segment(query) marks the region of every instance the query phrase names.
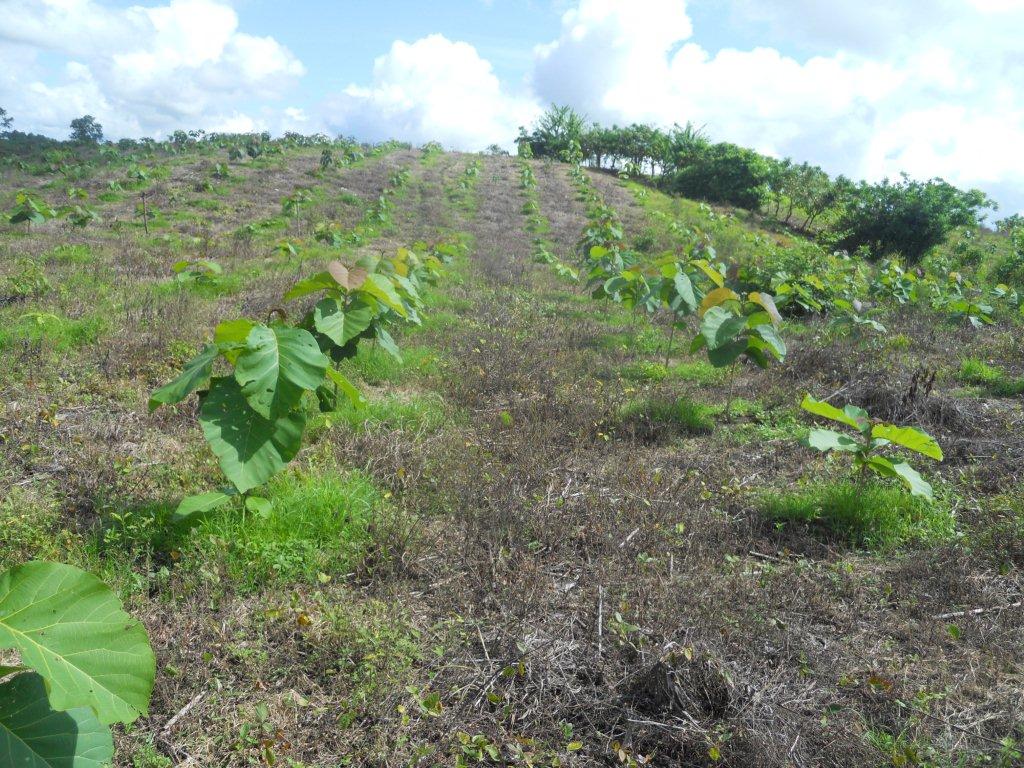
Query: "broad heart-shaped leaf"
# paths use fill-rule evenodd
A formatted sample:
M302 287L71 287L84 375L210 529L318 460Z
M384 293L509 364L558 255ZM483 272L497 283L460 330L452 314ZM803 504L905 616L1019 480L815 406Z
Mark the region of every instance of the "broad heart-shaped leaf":
M252 409L265 418L272 419L291 411L299 401L304 390L314 391L323 381L329 360L321 351L314 337L306 330L277 325L269 326L260 324L253 327L247 338L246 347L237 358L235 365L235 378L241 386L241 391Z
M46 562L29 562L0 574L0 648L13 648L20 654L21 662L45 677L51 707L60 711L89 706L102 723L131 722L146 712L155 677L155 658L143 626L125 612L115 594L95 576L72 566Z
M708 347L707 352L708 360L714 367L721 368L732 364L748 351L748 339L745 337L741 337L713 349Z
M174 380L153 392L150 398L148 406L151 413L161 405L181 402L193 391L203 385L209 378L212 372L213 363L219 354L219 348L215 345L206 345L202 351L185 365L181 373Z
M345 315L339 300L333 297L328 297L318 301L313 310L313 324L317 331L327 337L338 346L344 346Z
M766 324L755 326L753 331L770 350L778 360L783 361L787 353L787 348L785 343L774 326Z
M200 409L200 421L205 437L219 461L221 469L238 491L243 493L262 484L286 466L300 449L302 435L305 425L305 414L300 408L274 420L265 419L249 407L237 381L230 377L215 377Z
M734 341L739 334L745 329L746 319L720 307L712 307L704 313L700 326L700 333L704 338L709 350L714 350ZM743 346L744 350L746 346L745 340Z
M99 722L90 708L76 708L66 711L55 711L49 704L44 680L41 676L31 673L18 676L0 685L0 765L12 768L104 768L112 762L114 751L113 739L109 728Z
M848 405L841 410L824 401L817 400L808 394L806 394L801 404L801 408L815 415L821 416L847 425L861 432L867 431L870 426L868 415L863 409Z
M317 331L327 337L338 346L343 346L364 331L373 322L374 314L373 309L364 303L354 303L344 310L339 300L329 297L317 303L313 310L313 323Z
M919 473L905 461L898 461L894 462L882 456L872 456L867 460L866 465L882 476L897 478L907 486L912 495L932 500L933 492L931 485L921 477Z
M936 440L923 431L912 427L900 427L888 424L877 424L871 430L872 437L884 439L908 449L942 462L943 458L942 451Z
M809 433L801 442L806 446L824 452L835 450L856 453L864 447L852 438L832 430L814 428Z

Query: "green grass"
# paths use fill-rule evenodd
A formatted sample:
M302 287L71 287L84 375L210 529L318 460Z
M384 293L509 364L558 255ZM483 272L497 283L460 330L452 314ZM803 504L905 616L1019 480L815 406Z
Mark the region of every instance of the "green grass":
M221 561L231 579L245 589L256 589L274 581L316 583L321 574L331 575L349 572L358 565L366 551L371 538L370 523L382 501L382 495L369 478L358 472L342 474L321 470L306 474L295 471L276 476L259 494L272 501L272 509L265 515L241 511L234 506L218 511L200 524L195 534L199 542L199 557Z
M976 358L967 358L962 361L956 377L960 382L981 387L985 391L990 394L1003 397L1010 397L1024 394L1024 378L1014 378L1001 369Z
M386 383L401 383L417 376L437 374L439 370L439 359L436 351L430 348L421 346L406 346L401 349L402 359L401 363L380 347L367 343L361 343L355 356L343 362L341 366L342 371L348 375L357 375L368 384L375 385Z
M641 398L628 401L619 410L619 419L624 423L631 423L643 425L653 429L667 428L671 431L691 435L705 435L711 433L715 426L713 416L716 410L712 407L684 397L675 399L659 398Z
M344 399L339 403L337 410L326 415L328 421L334 423L344 423L354 430L361 431L369 425L382 426L393 430L435 432L444 424L447 416L443 401L437 396L397 394L390 394L383 397L370 399L369 403L363 408L356 408Z
M89 244L61 244L43 254L43 259L48 262L53 262L65 264L90 264L96 259Z
M954 534L954 522L950 511L939 502L930 502L910 495L900 488L873 482L834 481L817 484L795 491L765 492L759 499L760 512L768 519L781 524L803 524L834 538L871 549L882 549L915 540L934 541L948 538Z
M28 313L20 316L14 321L0 326L0 351L21 343L31 343L42 344L57 352L65 352L96 343L107 328L107 320L101 315L87 315L77 319L64 318L52 313Z

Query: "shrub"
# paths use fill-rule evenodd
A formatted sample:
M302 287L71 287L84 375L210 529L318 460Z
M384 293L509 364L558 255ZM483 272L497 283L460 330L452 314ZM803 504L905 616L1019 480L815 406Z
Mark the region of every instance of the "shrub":
M901 181L894 183L886 180L879 184L846 185L842 196L844 200L832 229L835 246L852 252L862 246L867 246L875 258L900 254L910 263L916 263L932 248L944 242L948 234L957 227L978 226L978 213L993 203L979 190L962 191L940 179L923 182L912 181L905 174Z
M710 146L695 155L692 163L677 172L666 181L671 191L689 197L715 202L726 203L757 211L766 203L769 193L768 182L772 170L766 158L753 151L728 143L718 143Z

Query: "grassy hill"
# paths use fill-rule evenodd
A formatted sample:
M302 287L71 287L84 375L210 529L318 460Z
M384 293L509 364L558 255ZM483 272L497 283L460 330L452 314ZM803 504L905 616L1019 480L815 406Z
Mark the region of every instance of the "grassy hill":
M81 188L101 220L80 228L63 219L0 228L0 570L34 558L76 564L102 577L144 623L158 656L157 681L149 716L116 733L118 766L522 765L936 766L1015 765L1024 741L1021 660L1024 656L1024 349L1019 312L999 304L979 329L962 313L873 293L864 296L882 330L836 320L843 313L783 306L784 363L719 369L689 347L699 327L590 296L579 241L593 218L567 164L385 146L322 168L320 147L285 146L279 153L235 160L202 146L133 161L122 155L64 162L64 174L9 164L0 177L0 209L12 210L22 189L56 205ZM150 414L146 402L231 318L302 317L312 299L282 300L291 285L336 261L393 253L416 242L461 244L423 300L422 325L403 324L400 362L370 339L338 367L369 400L320 410L309 397L303 450L259 492L270 505L227 504L184 527L172 521L179 500L225 484L198 426L195 396ZM697 229L737 281L789 268L793 284L813 273L828 283L841 273L811 241L744 212L675 198L605 173L584 171L594 195L616 213L630 250L651 256L681 249ZM931 501L909 495L897 481L852 474L849 459L804 448L799 441L822 422L799 407L805 393L838 406L861 405L877 420L922 428L942 446L944 461L912 460L935 490ZM961 247L962 234L929 259L940 265L975 247L978 282L1008 246L1001 236L987 233ZM884 266L856 262L867 284L891 286Z

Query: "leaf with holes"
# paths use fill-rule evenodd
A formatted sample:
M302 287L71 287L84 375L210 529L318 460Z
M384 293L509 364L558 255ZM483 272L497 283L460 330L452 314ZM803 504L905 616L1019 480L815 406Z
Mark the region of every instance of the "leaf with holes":
M72 566L42 562L30 562L13 568L0 575L0 648L15 649L20 655L22 663L42 675L46 682L51 706L59 711L89 706L102 723L122 722L129 723L146 713L155 675L155 660L144 627L124 611L119 600L97 577Z

